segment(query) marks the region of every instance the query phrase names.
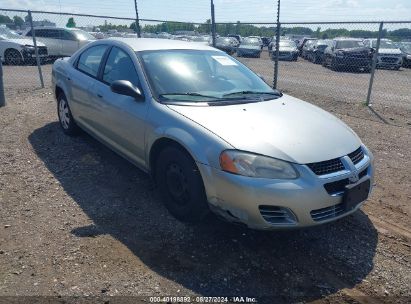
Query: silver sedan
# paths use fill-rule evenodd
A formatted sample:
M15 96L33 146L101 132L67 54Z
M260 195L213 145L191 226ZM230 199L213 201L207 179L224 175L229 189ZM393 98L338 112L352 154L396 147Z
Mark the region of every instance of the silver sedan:
M197 43L157 39L119 39L93 41L69 58L56 61L53 67L52 78L60 123L65 134L74 135L81 129L89 133L153 177L170 213L180 220L194 222L202 219L211 211L230 221L241 223L256 229L271 229L305 227L333 221L356 211L368 197L373 183L373 156L354 132L337 118L315 106L272 89L258 76L237 60L216 49Z

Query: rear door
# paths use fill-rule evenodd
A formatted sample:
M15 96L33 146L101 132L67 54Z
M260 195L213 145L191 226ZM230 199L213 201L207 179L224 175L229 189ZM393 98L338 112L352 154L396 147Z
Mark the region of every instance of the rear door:
M100 130L106 141L117 150L135 162L144 167L145 163L144 147L145 143L145 123L148 106L148 102L142 101L137 101L131 97L113 93L110 88L111 83L116 80L128 80L135 86L141 89L140 82L136 68L138 65L137 61L133 61L134 55L119 47L113 46L100 75L102 82L95 82L91 89L93 102L96 112L95 116L101 128Z
M79 42L78 40L72 32L68 30L61 30L61 52L62 56L70 56L79 49Z

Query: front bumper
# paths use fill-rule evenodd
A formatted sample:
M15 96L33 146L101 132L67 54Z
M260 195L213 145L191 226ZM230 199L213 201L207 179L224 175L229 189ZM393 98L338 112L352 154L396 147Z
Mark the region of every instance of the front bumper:
M329 194L323 185L347 179L352 175L352 171L346 170L322 176L315 175L307 165L295 165L301 177L294 180L276 180L246 177L232 174L202 164L198 164L204 183L210 207L214 212L222 216L229 221L241 223L253 229L268 230L299 228L317 225L333 221L348 215L359 209L364 202L359 203L355 208L348 210L341 209L343 192ZM372 154L364 147L364 158L354 166L360 172L364 172L364 176L368 176L373 184L374 171ZM290 217L290 221L273 222L265 216L270 213L279 216L279 209L285 215ZM314 215L324 211L331 216L318 220Z
M257 50L243 49L237 49L237 54L243 56L253 56L257 57L261 54L261 50Z
M339 66L343 67L362 68L370 68L371 66L371 59L369 58L346 57L340 57L336 56L336 64Z

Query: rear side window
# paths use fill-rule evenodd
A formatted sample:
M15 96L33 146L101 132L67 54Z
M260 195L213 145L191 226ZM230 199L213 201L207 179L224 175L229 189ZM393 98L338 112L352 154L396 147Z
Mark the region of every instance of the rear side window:
M138 86L139 82L138 76L136 71L132 60L129 55L117 47L113 47L107 60L104 70L103 77L103 81L109 84L116 80L126 80L130 81L133 85Z
M97 78L99 67L105 52L107 50L107 46L105 45L100 45L92 47L91 47L84 51L80 56L78 60L77 67L77 69L93 77Z

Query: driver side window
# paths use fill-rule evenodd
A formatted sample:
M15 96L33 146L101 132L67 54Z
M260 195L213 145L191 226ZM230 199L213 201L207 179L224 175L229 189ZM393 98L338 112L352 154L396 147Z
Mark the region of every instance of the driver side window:
M137 73L133 62L129 55L117 47L113 47L110 53L104 68L103 77L103 81L109 85L113 82L117 80L127 80L131 82L135 86L139 86L139 81Z

